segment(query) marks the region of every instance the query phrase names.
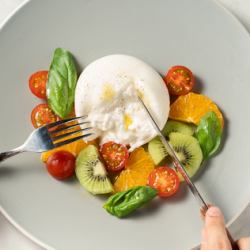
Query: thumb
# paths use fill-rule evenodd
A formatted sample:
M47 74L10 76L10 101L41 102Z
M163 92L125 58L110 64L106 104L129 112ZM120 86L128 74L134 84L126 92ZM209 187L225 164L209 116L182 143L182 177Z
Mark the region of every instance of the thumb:
M204 234L203 239L203 244L207 245L206 246L206 249L210 250L232 250L231 245L227 236L226 230L225 228L224 219L223 215L218 207L210 207L206 213L205 218Z

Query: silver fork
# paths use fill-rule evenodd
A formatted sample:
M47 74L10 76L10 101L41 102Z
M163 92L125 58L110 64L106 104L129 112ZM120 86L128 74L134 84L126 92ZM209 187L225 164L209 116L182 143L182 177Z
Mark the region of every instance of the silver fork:
M86 116L79 117L71 118L65 120L57 121L53 123L48 124L34 130L27 139L22 145L12 150L0 153L0 162L8 158L23 152L44 152L61 146L67 144L71 143L80 139L86 138L93 135L93 131L91 134L91 127L79 128L80 125L88 124L89 122L84 120L88 117ZM74 135L78 136L68 138ZM76 134L81 133L81 136ZM88 132L84 134L82 133L88 131Z

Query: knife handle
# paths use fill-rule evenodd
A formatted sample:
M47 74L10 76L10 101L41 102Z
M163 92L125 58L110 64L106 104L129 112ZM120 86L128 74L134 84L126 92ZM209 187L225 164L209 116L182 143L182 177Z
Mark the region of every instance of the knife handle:
M239 250L239 248L236 242L236 240L235 242L231 235L227 228L226 227L226 231L227 235L232 247L232 250Z

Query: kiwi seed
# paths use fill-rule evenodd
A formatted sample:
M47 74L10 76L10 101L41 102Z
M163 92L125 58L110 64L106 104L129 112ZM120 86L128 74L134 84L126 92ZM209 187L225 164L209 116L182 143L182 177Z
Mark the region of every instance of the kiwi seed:
M174 132L173 132L169 134L170 143L177 154L178 157L181 162L184 166L189 176L189 177L193 177L200 167L202 162L203 157L201 148L197 139L189 135L184 135L180 133Z

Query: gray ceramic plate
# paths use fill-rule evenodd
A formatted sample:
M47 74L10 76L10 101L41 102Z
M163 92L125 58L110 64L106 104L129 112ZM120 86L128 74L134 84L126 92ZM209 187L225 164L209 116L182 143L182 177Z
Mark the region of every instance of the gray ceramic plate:
M32 129L29 119L31 108L39 102L29 92L27 82L28 76L34 71L48 68L54 48L60 46L68 49L74 54L81 68L99 57L114 53L124 53L139 57L150 64L163 74L171 65L182 64L191 68L196 74L198 81L197 88L217 102L223 111L226 118L224 146L220 153L207 164L205 169L196 182L206 199L220 206L225 213L227 220L231 218L249 201L250 191L249 181L250 177L249 159L250 145L250 84L250 41L247 33L237 20L226 11L211 0L159 0L155 1L133 0L122 1L112 0L76 0L72 1L60 0L44 0L30 2L16 12L0 30L0 111L1 117L0 150L11 148L21 143ZM113 250L118 248L122 250L150 250L155 248L176 250L187 249L199 242L201 225L197 204L187 189L183 187L181 192L172 199L153 203L143 210L126 219L120 220L107 214L102 208L103 199L89 195L77 182L59 182L50 177L39 160L39 155L26 153L3 163L0 169L0 204L9 218L31 235L50 246L59 250L79 249L96 250Z

